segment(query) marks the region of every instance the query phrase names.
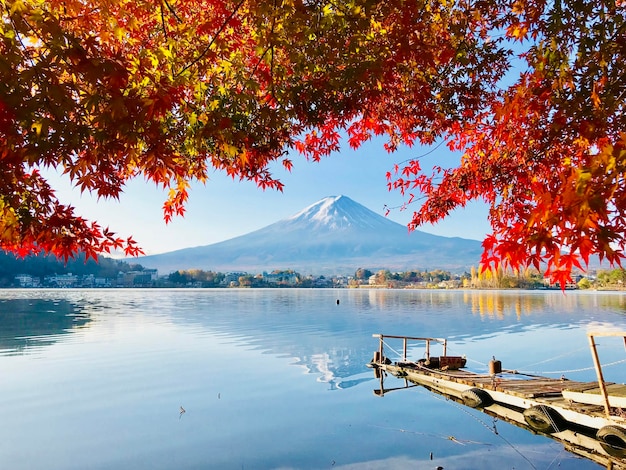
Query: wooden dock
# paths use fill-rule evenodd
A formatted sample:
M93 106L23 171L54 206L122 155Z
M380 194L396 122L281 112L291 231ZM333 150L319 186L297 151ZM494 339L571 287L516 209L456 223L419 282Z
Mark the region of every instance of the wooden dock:
M602 400L597 382L581 382L543 377L529 376L512 371L504 370L496 375L483 375L464 370L434 370L416 363L398 362L394 364L384 364L380 366L381 370L400 378L405 378L415 383L441 389L446 391L454 390L461 393L472 388L484 390L496 401L521 409L542 405L557 407L567 420L575 420L579 424L598 429L603 426L619 421L626 425L626 421L617 416L607 421L601 401L595 404L575 402L563 396L566 390L583 390L589 394L595 391L597 398ZM620 390L626 389L625 385L620 385ZM578 415L584 413L584 418Z
M598 386L598 382L588 382L567 387L563 392L563 396L569 400L597 404L595 405L604 406L604 398L602 394L602 388ZM626 384L605 383L605 389L609 397L609 406L612 408L621 408L626 409Z
M488 415L536 434L541 434L560 443L566 451L578 456L595 462L608 470L626 470L626 460L625 453L619 449L615 449L598 440L593 432L582 432L577 428L567 428L551 433L544 433L536 430L529 425L522 410L494 403L489 406L478 409ZM385 389L384 384L384 376L380 375L380 388L374 391L375 396L383 396L387 393L419 386L409 381L405 382L405 386ZM466 400L459 394L444 393L439 390L424 385L425 389L443 396L448 400L452 400L462 405L467 405Z
M626 460L626 385L605 382L600 368L597 374L601 382L581 382L522 374L512 370L502 370L498 360L490 365L490 374L479 374L465 369L465 358L447 355L447 343L446 339L377 335L379 347L368 367L373 368L376 375L380 379L389 374L455 399L469 406L491 413L498 409L500 415L507 413L515 418L507 417L534 431L550 435L569 436L571 441L576 441L577 435L586 436L602 448L607 455ZM402 358L394 363L385 356L385 340L402 340ZM407 359L407 344L408 340L424 342L426 351L423 359L415 361ZM431 348L438 344L444 349L441 356L432 355ZM595 364L600 367L592 335L590 341Z

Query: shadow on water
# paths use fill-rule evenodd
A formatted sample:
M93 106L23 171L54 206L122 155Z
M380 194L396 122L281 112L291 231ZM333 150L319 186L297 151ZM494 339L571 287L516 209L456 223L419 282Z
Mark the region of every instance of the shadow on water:
M65 335L85 326L91 321L88 315L81 313L81 309L73 303L65 300L29 299L0 299L0 346L0 355L12 355L25 354L31 350L52 344L58 341L61 335Z

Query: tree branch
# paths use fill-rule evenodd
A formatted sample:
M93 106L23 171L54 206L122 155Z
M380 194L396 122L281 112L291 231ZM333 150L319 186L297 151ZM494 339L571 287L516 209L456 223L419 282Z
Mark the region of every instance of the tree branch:
M160 13L162 26L165 38L167 39L168 37L168 35L164 17L163 6L163 2L161 2L160 7Z
M164 2L168 8L168 9L177 20L180 23L182 23L182 21L180 17L178 16L176 12L167 0L164 0Z
M177 73L176 76L179 76L187 70L197 63L207 54L211 47L222 32L241 7L246 0L240 0L233 11L231 13L226 20L225 20L209 43L202 51L199 56L194 59L186 66Z

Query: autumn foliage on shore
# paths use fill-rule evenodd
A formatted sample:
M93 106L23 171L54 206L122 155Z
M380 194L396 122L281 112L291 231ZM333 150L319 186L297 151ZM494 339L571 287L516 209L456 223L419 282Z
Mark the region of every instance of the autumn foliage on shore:
M23 255L41 251L67 258L81 251L89 257L121 247L129 256L142 253L132 238L124 240L59 202L40 169L57 168L79 188L105 198L118 198L127 181L140 176L170 190L163 207L165 221L183 213L192 181L207 182L208 171L217 168L236 178L255 181L260 188L282 190L282 183L272 176L271 165L292 166L292 159L301 156L317 161L339 150L342 143L355 148L375 136L384 136L389 153L403 145L444 143L462 157L455 168L421 168L418 158L389 170L389 189L401 191L414 213L410 228L435 222L475 198L488 202L493 233L484 240L483 267L545 267L554 280L565 282L574 267L583 267L593 254L619 264L624 252L626 136L624 126L626 30L623 1L431 0L232 0L116 0L0 0L0 248Z

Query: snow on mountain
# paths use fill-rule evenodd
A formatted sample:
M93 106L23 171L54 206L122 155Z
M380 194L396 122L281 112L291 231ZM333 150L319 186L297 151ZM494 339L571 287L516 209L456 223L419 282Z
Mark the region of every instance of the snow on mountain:
M370 210L345 196L333 196L322 199L292 216L245 235L210 245L191 248L141 258L136 260L145 266L157 268L162 272L192 268L225 272L230 271L262 272L277 269L293 269L304 274L353 274L357 268L401 270L408 269L448 269L456 271L463 271L478 263L481 251L481 242L466 239L441 237L418 231L409 232L406 226L394 222Z
M306 223L310 224L312 228L331 231L333 230L360 229L385 230L390 228L397 224L375 213L345 196L344 195L327 197L309 206L291 217L284 220L284 224L299 224Z

